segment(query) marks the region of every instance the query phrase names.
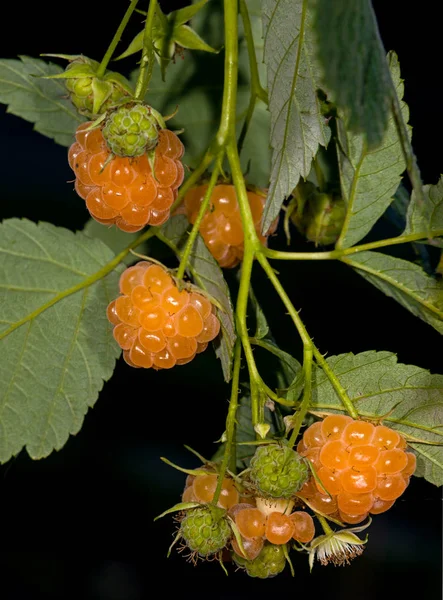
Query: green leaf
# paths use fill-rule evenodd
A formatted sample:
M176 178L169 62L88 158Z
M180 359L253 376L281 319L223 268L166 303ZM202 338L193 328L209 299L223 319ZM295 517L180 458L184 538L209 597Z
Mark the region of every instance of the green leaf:
M393 298L413 314L421 319L443 334L443 282L428 275L417 265L407 261L377 252L367 251L343 258L342 261L356 269L358 273L387 295Z
M168 19L172 21L177 27L188 22L194 16L207 4L208 0L201 0L186 7L176 10L168 15Z
M236 444L236 463L238 470L243 470L249 466L250 460L254 454L257 447L254 443L257 438L252 423L251 400L249 395L243 395L239 401L239 405L236 416L237 423L235 440ZM273 414L266 406L265 408L265 421L270 427L268 434L269 438L279 433ZM220 445L215 454L211 459L214 462L220 462L223 457L225 443ZM245 442L251 442L251 444L245 444Z
M67 96L67 91L62 81L42 79L39 77L63 73L63 69L56 65L22 55L21 60L9 59L0 59L0 102L8 105L7 112L13 114L33 123L35 130L64 146L69 146L73 143L75 130L84 118L78 114Z
M142 51L143 45L144 29L135 36L125 51L113 60L121 60L130 56L134 54Z
M133 233L127 233L113 226L109 227L105 225L98 223L95 219L91 218L87 222L84 227L83 231L89 238L101 240L106 246L112 250L113 254L117 255L138 238L141 232ZM129 265L141 260L133 254L129 253L121 263ZM137 253L144 255L148 254L149 243L146 242L137 247Z
M270 335L270 329L263 311L257 299L253 290L252 285L249 288L249 300L255 319L256 330L254 337L255 339L260 340Z
M362 417L373 419L383 417L384 424L415 440L409 442L419 457L417 475L425 477L429 481L437 485L443 485L443 375L431 375L427 370L415 366L398 363L395 354L388 352L367 351L359 354L345 354L329 357L327 361ZM311 412L332 413L343 412L343 407L329 380L322 370L316 367L313 373L312 403Z
M174 30L174 41L178 44L184 48L195 50L199 50L212 53L218 53L218 51L213 48L206 43L193 29L186 25L182 25Z
M10 219L0 224L0 240L1 270L0 303L2 310L0 325L0 336L2 347L0 367L0 461L5 462L25 446L30 456L37 460L60 448L67 442L69 435L78 433L88 408L93 406L103 385L111 376L120 350L113 339L111 326L106 317L106 307L118 292L118 271L92 284L87 281L113 258L113 252L98 240L93 240L79 232L75 234L47 223L36 224L26 220Z
M436 185L427 185L423 186L426 206L421 206L416 196L415 191L412 192L407 214L407 223L403 235L425 232L429 237L433 237L431 244L443 247L443 239L435 239L438 237L443 237L443 175L440 179Z
M227 382L231 379L233 351L236 338L234 316L229 291L221 269L206 247L202 238L198 235L189 259L188 268L195 282L219 303L222 309L217 308L217 315L221 324L221 337L214 342L215 353L221 361L224 377ZM187 231L190 224L183 215L179 215L170 219L162 228L159 238L169 245L179 257L188 238Z
M401 176L406 167L393 116L388 119L388 125L379 147L369 150L364 134L350 133L348 120L338 120L338 152L342 195L347 205L347 213L344 225L337 245L344 248L353 246L368 233L390 204L401 180ZM399 99L404 120L408 122L409 110L406 104L401 101L404 89L398 59L395 53L389 53L388 59L394 85Z
M315 8L315 18L313 24L317 38L318 58L323 67L322 82L330 95L329 99L346 114L347 128L355 134L363 134L369 148L381 144L388 122L391 90L384 49L379 36L377 24L370 0L333 0L316 0L314 4Z
M269 109L271 118L271 134L270 143L273 149L271 167L270 187L263 217L262 229L265 233L278 214L285 198L289 196L302 177L306 178L310 172L312 160L320 145L326 146L330 135L330 131L321 112L320 102L317 96L320 72L316 57L311 22L312 16L308 7L308 0L263 0L262 8L265 39L264 55L268 76Z

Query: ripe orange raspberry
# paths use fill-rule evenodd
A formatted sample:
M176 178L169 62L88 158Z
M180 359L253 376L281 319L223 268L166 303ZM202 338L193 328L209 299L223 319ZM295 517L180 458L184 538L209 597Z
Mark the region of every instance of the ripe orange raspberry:
M416 467L416 455L406 451L406 441L399 433L381 425L377 426L365 421L352 419L343 415L332 415L308 427L297 447L299 454L310 460L317 472L319 482L312 478L304 485L299 494L313 509L328 514L334 514L344 522L357 524L370 514L379 514L389 509L397 498L404 492Z
M76 133L76 140L69 149L68 157L69 163L76 175L75 188L79 196L85 200L87 209L96 221L109 225L115 224L119 229L128 232L138 231L148 224L158 226L164 223L170 216L170 208L177 196L177 190L183 181L184 169L180 159L184 151L183 145L174 133L166 129L161 129L158 133L158 142L155 149L154 172L146 154L135 157L123 157L113 156L107 146L100 128L85 131L92 123L88 122L80 125Z
M108 320L114 325L113 335L117 342L123 350L124 359L130 366L159 369L167 369L190 362L198 354L206 349L208 342L213 340L219 333L220 323L215 314L215 308L208 299L198 292L184 290L179 291L173 279L162 266L146 261L142 261L122 272L120 279L120 287L121 295L110 303L107 309Z
M234 185L216 185L212 193L209 207L201 223L200 232L208 248L221 267L228 268L234 267L242 260L244 251L244 234ZM248 198L256 231L262 243L266 244L268 236L276 231L278 220L274 222L266 236L261 235L261 220L266 198L259 193L248 191ZM191 189L186 195L184 201L184 207L187 218L193 224L196 219L208 185L206 184Z

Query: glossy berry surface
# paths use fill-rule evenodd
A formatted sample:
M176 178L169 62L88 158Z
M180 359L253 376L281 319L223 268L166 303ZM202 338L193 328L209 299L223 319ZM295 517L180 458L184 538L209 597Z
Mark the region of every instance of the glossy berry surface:
M86 132L91 122L80 124L76 133L76 141L70 148L68 154L69 163L76 176L75 188L79 196L84 199L89 212L96 221L106 225L115 225L120 229L127 232L135 232L147 225L160 225L167 221L170 215L170 209L177 196L177 190L183 181L184 171L180 158L183 153L183 146L175 134L165 129L158 131L158 143L154 151L154 172L146 154L132 158L114 156L107 145L100 127Z
M183 538L190 550L197 552L200 556L208 556L218 552L226 546L231 536L231 530L223 510L215 507L201 507L187 511L181 523L180 531Z
M304 485L298 494L314 509L329 515L334 515L342 521L351 524L359 523L370 514L378 514L389 509L397 498L404 492L416 467L416 459L414 454L406 451L406 442L399 433L382 425L377 426L365 421L352 419L343 415L330 415L323 420L316 422L306 430L298 447L300 454L310 460L317 473L319 480L312 478Z
M244 245L244 235L235 188L231 185L222 184L215 186L211 196L209 207L201 223L200 232L208 248L221 267L226 268L235 267L243 259ZM273 224L266 236L261 236L261 221L266 198L260 194L248 190L248 198L255 228L261 242L266 245L267 237L276 230L277 222ZM209 185L201 185L190 190L186 195L184 201L184 207L187 218L193 224L196 219L207 189Z
M283 545L274 545L269 543L265 543L259 555L253 560L247 560L235 553L233 557L234 561L240 566L244 568L249 576L264 579L274 577L284 570L286 563L285 553Z
M302 487L308 477L308 468L306 462L293 450L289 447L277 444L270 444L258 447L250 463L250 470L249 475L250 479L261 495L277 498L290 498Z
M190 362L199 353L205 350L209 341L213 340L219 333L220 324L215 314L215 307L202 295L197 292L179 291L173 279L163 267L146 261L142 261L122 272L119 283L121 295L110 303L107 309L108 320L114 325L113 336L123 350L124 359L130 366L159 369L167 369ZM225 491L228 496L232 491Z

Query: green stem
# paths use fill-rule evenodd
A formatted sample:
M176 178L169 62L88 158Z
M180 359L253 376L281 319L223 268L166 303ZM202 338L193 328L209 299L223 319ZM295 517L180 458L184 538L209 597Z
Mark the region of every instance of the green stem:
M256 103L256 96L251 93L251 95L246 115L238 141L238 153L241 154L243 146L253 115Z
M303 366L304 376L304 389L301 403L293 422L293 430L289 442L289 447L293 447L299 434L304 419L308 411L311 400L312 382L312 373L313 351L311 347L304 347L304 354Z
M152 227L142 234L126 248L117 255L108 263L102 268L79 283L61 292L49 301L39 307L25 317L11 325L11 326L0 334L0 339L4 338L17 328L34 319L46 310L65 298L75 293L92 285L107 275L117 267L121 263L131 250L155 235L157 230Z
M138 0L132 0L124 15L124 16L103 58L99 66L96 74L98 78L102 78L104 76L107 67L126 27L132 14L136 7Z
M177 198L173 205L171 207L171 214L173 214L175 210L180 204L183 200L187 192L198 182L200 178L215 158L215 154L210 147L204 155L199 164L193 171L187 179L182 185L179 190Z
M372 242L343 249L336 249L331 251L317 252L292 252L278 251L263 247L261 251L264 255L271 259L286 260L333 260L358 253L379 248L427 239L430 232L420 232L418 233L409 234ZM433 237L439 237L443 236L443 228L432 232Z
M223 480L229 465L231 457L233 444L235 443L235 428L236 414L238 407L238 402L239 384L241 360L241 347L240 340L237 340L234 351L234 357L232 381L231 394L228 413L226 423L226 439L222 463L220 467L217 485L212 502L215 506L217 504L221 491Z
M316 516L320 523L325 534L328 535L332 534L334 533L332 529L329 525L327 521L324 517L317 513L316 512Z
M247 44L251 82L251 90L254 96L258 97L266 104L268 103L268 99L266 91L263 88L261 84L259 75L253 34L247 6L245 0L239 0L239 4L240 14L243 22L245 37Z
M315 346L306 329L297 311L293 305L271 266L264 255L258 252L257 258L284 304L296 327L304 346L311 349L316 360L319 365L323 370L330 381L345 408L350 416L357 420L358 413L340 382L320 352Z
M208 187L205 193L204 198L184 249L176 276L180 280L183 278L192 249L199 231L200 226L208 208L213 190L216 184L220 169L223 156L221 153L213 170Z
M143 100L147 92L150 80L152 76L155 58L154 45L153 47L152 33L155 14L157 7L157 0L150 0L150 2L144 31L142 55L140 69L135 91L135 99L139 100Z

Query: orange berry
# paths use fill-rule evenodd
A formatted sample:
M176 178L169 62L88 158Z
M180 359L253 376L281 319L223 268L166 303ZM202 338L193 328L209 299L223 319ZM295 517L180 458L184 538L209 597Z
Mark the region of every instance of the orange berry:
M379 458L375 464L376 469L379 474L393 474L398 473L404 469L405 469L408 464L408 458L403 450L396 448L391 449L393 450L388 450L380 452Z
M135 285L132 290L131 295L131 301L134 306L135 307L144 312L148 311L159 306L160 294L154 293L154 294L144 285ZM139 275L138 281L143 280L144 272Z
M375 429L374 425L365 421L356 420L347 424L342 433L342 440L347 445L366 445L372 442Z
M167 338L176 336L177 334L174 317L169 317L163 327L162 331L165 336Z
M143 227L148 221L150 216L150 208L145 206L139 206L131 202L120 211L121 216L127 224L134 226L139 226Z
M154 168L155 172L155 178L160 186L165 187L169 187L173 185L176 179L178 174L178 170L176 164L174 160L165 156L160 155L156 151L155 166Z
M73 171L75 169L75 165L76 159L81 152L83 152L83 148L79 143L75 143L70 146L68 153L68 161L69 165Z
M346 451L346 446L342 440L335 440L326 443L321 449L320 454L320 460L323 466L327 467L334 470L343 470L349 468L349 452Z
M248 502L239 502L234 504L230 507L228 511L228 515L234 520L239 511L241 511L247 508L254 508L256 507L252 504Z
M378 476L377 482L377 486L374 491L374 495L382 500L388 501L395 500L403 494L407 486L407 483L401 474L397 473L397 474Z
M341 472L340 481L345 492L354 493L352 494L368 493L374 491L377 485L377 470L372 466L370 466L361 471L358 471L353 468L351 468ZM354 512L350 512L350 514L357 514Z
M175 180L171 187L172 189L177 190L178 187L180 187L184 179L184 175L185 173L183 165L180 161L176 160L174 160L177 170L177 175Z
M331 469L324 467L318 468L317 474L321 482L315 481L315 482L319 492L325 495L325 491L332 495L336 495L343 490L343 486L340 479L339 474L334 473ZM321 486L322 483L323 489Z
M197 308L203 320L207 319L212 312L212 304L206 297L201 294L192 291L189 295L189 303Z
M368 514L368 512L362 513L364 514L351 515L343 512L339 510L339 516L340 520L346 523L351 524L357 524L363 521L367 518Z
M303 435L303 440L306 447L322 447L326 440L323 435L322 430L322 423L323 422L319 421L314 423L307 429L305 431Z
M91 155L88 165L88 174L91 181L96 185L101 186L109 181L109 172L107 168L109 165L107 162L109 156L109 152L99 152L99 153Z
M308 459L317 471L322 467L322 464L320 460L320 448L309 448L301 455L304 457Z
M375 427L374 436L372 440L372 444L378 448L383 450L387 450L392 449L396 447L400 441L400 435L395 431L389 428L381 425Z
M151 208L155 209L158 213L168 211L174 201L174 195L170 187L158 187L156 195L151 205Z
M149 221L150 225L155 226L159 226L166 222L168 219L170 215L169 209L164 211L157 211L156 209L152 208L151 207L151 212Z
M231 539L232 548L237 555L242 556L247 559L251 561L258 557L263 547L264 543L264 538L242 539L243 548L245 553L245 556L242 552L234 536Z
M115 218L115 225L121 230L126 232L131 233L138 231L143 228L143 225L136 225L136 226L128 224L124 219L119 216Z
M178 334L187 337L197 337L203 330L204 324L201 316L197 309L193 306L188 304L176 314L176 326Z
M295 531L295 525L290 516L277 512L272 512L267 518L265 530L265 537L271 544L282 545L288 542L292 538Z
M167 369L171 368L176 365L176 360L168 350L166 347L165 349L158 353L153 356L154 368L161 369Z
M111 183L118 187L126 187L130 186L135 179L136 175L134 170L131 166L127 158L116 157L110 162L109 167L108 175Z
M184 491L182 495L182 502L196 502L197 500L194 495L192 486L188 486Z
M139 262L138 264L130 267L125 270L120 277L119 284L120 291L122 294L130 296L134 288L138 286L142 283L145 270L149 264L145 262ZM133 297L132 299L133 303L134 301Z
M136 340L133 345L129 352L129 357L133 364L140 367L149 368L153 365L153 355L149 351L145 350L141 344Z
M405 439L401 434L399 437L400 438L398 443L396 447L402 449L406 449L407 447L407 443Z
M308 499L310 506L315 510L323 513L327 515L332 514L337 511L337 497L325 495L317 491L315 495Z
M351 467L359 468L369 466L375 464L379 456L380 452L378 448L372 445L364 445L362 446L351 446L349 454L349 463Z
M304 442L302 438L298 443L296 449L299 454L304 456L304 452L306 452L308 448L307 447Z
M94 182L93 181L89 173L89 169L90 155L83 151L75 156L74 163L74 171L76 175L80 182L87 186L92 186Z
M114 338L121 348L125 350L129 350L132 346L135 339L137 335L137 330L129 325L121 323L114 328L113 333Z
M374 499L374 495L371 493L352 493L344 491L337 494L337 503L339 510L346 514L353 515L360 515L369 511L373 505Z
M81 142L84 148L89 152L93 154L101 152L107 150L106 143L103 137L101 129L96 128L84 133L84 142Z
M74 188L77 193L81 198L85 200L90 192L94 190L95 188L93 187L84 185L79 179L76 179L74 184Z
M126 363L130 366L134 368L141 368L140 366L135 364L130 358L130 351L128 350L124 350L123 353L123 357Z
M111 324L117 325L121 323L121 321L117 314L116 309L116 301L114 300L108 305L107 310L107 317Z
M220 322L214 314L210 314L204 321L203 325L203 329L201 333L196 337L197 342L206 343L215 339L219 333L220 329Z
M148 351L152 353L157 353L163 350L166 346L166 340L164 336L161 331L149 332L141 328L139 328L138 334L139 340L142 346Z
M134 327L140 327L139 319L140 311L136 308L133 305L130 298L127 296L121 296L116 299L115 310L120 320L125 323Z
M202 352L207 349L208 344L206 343L200 343L198 342L197 347L197 349L196 353L198 354Z
M163 307L168 313L169 315L173 315L178 312L189 303L189 293L185 290L179 291L177 287L171 287L164 291L161 298L161 303Z
M396 500L387 501L380 498L375 498L373 505L369 512L372 514L380 514L387 511L388 510L394 505L395 501Z
M158 132L158 143L156 148L159 154L166 156L173 159L179 159L183 155L184 151L183 145L175 133L167 129L163 129Z
M154 305L148 309L143 310L139 316L139 324L146 330L150 332L155 332L163 328L167 320L167 314L163 308L157 305L158 306Z
M238 246L244 243L244 235L241 220L239 215L238 219L231 218L227 219L224 215L220 215L219 220L217 226L219 239L220 239L222 243L231 246Z
M193 338L188 338L177 335L167 339L167 347L170 353L177 359L183 360L195 356L197 348L197 341Z
M103 198L101 188L92 188L86 198L86 206L91 215L95 218L99 219L108 220L112 220L118 215L118 211L107 204Z
M171 277L161 266L153 264L147 269L145 273L143 282L146 287L153 293L161 293L165 291L174 285L173 281Z
M126 189L115 185L114 183L106 181L100 189L102 197L106 204L112 208L118 211L121 211L129 204L130 200L129 196L126 191ZM121 212L120 212L121 216L126 220L126 216Z
M290 516L290 518L294 524L294 528L293 539L302 543L307 543L311 541L314 537L315 533L315 527L314 522L311 516L306 512L301 510L293 512Z
M239 493L235 486L235 484L233 480L229 478L224 478L222 483L222 487L217 505L228 510L233 506L239 503Z
M208 503L212 501L217 485L217 474L212 473L205 475L197 475L194 480L192 485L193 489L194 495L198 501L204 503Z
M348 416L344 415L328 415L321 423L321 431L326 441L330 441L340 439L343 431L347 424L351 422L352 418Z
M258 537L263 537L265 533L266 518L258 508L247 508L238 512L235 517L235 522L241 535L246 539L250 539Z
M213 204L216 211L226 216L232 216L239 213L238 203L234 185L216 185L212 194L211 201ZM202 201L208 186L201 186L202 189L200 202Z
M417 460L415 454L411 452L407 452L405 453L407 460L407 464L402 471L402 475L405 476L409 476L413 475L416 469L416 464Z

